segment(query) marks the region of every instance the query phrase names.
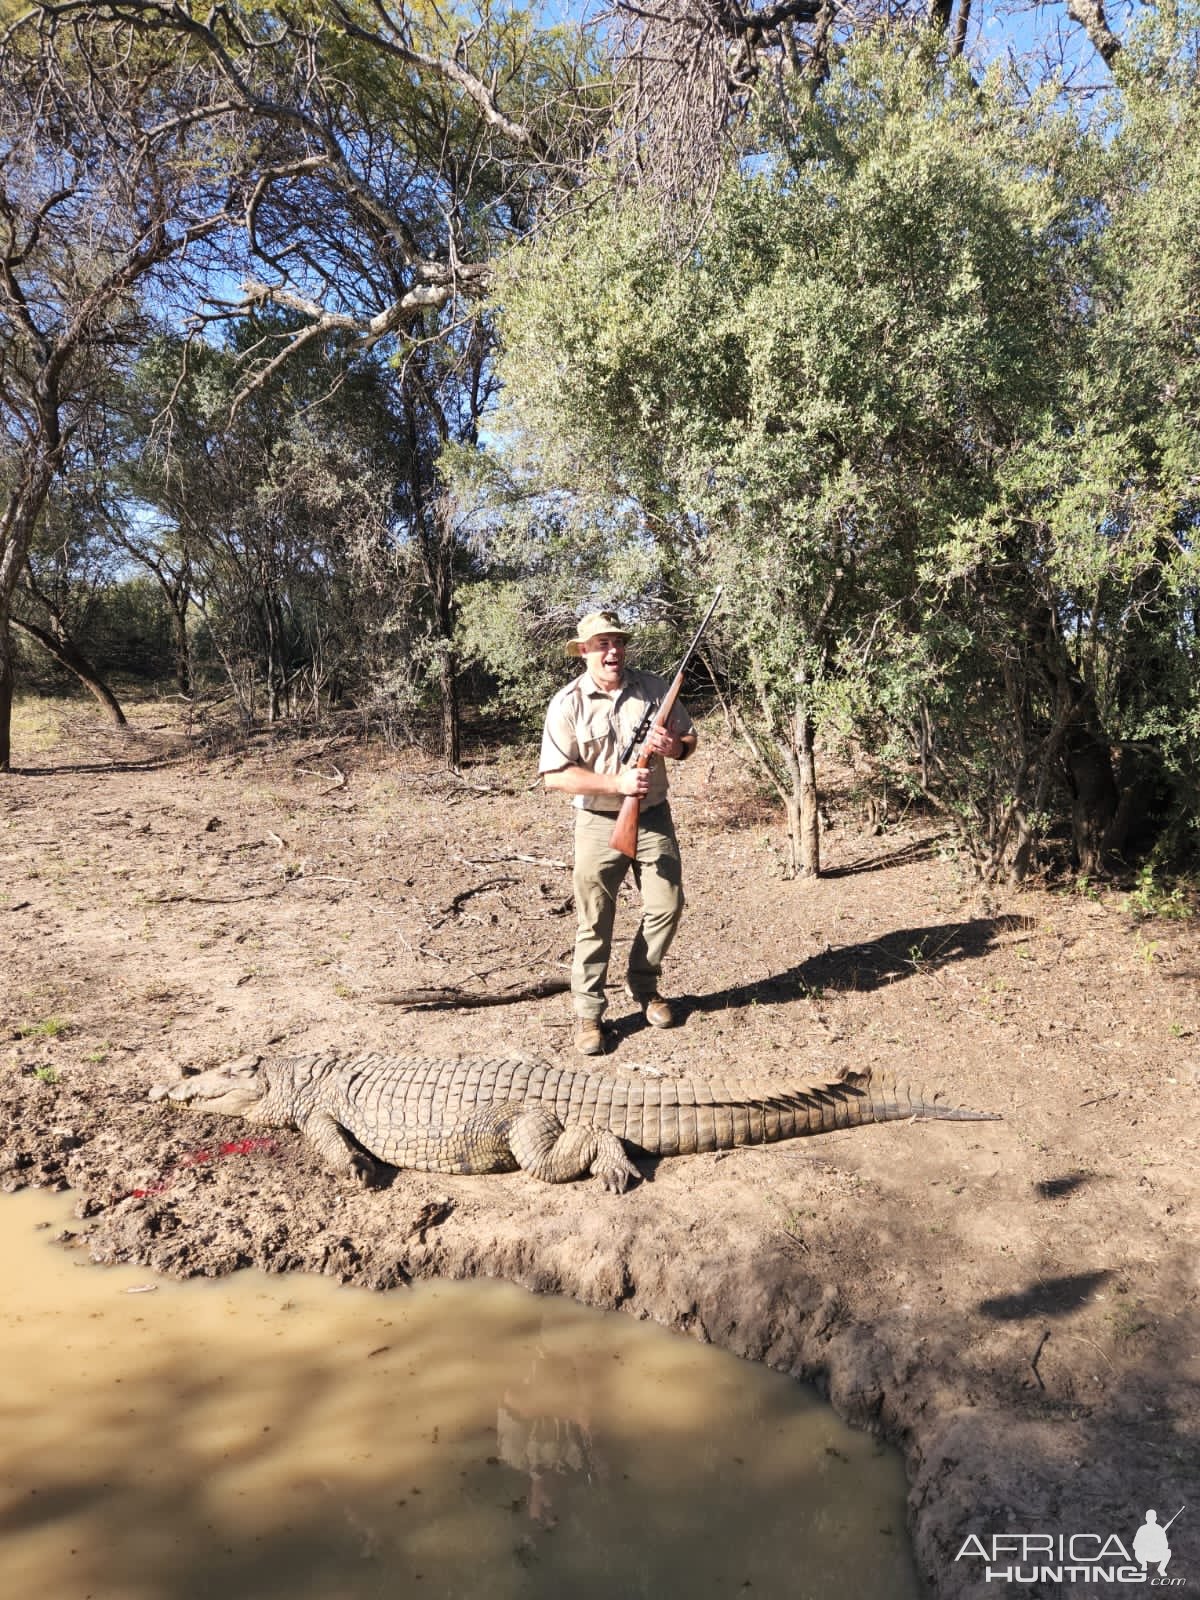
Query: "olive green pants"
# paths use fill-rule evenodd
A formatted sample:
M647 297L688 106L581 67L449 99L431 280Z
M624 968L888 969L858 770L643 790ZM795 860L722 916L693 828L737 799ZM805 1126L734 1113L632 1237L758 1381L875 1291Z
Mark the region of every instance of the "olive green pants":
M578 1017L598 1021L605 1009L605 992L619 888L631 868L642 897L643 915L629 952L628 983L635 998L649 998L656 993L661 966L674 937L684 906L680 857L669 806L666 802L641 811L637 855L633 861L608 846L615 817L585 809L576 813L573 884L578 921L571 985L574 1011Z

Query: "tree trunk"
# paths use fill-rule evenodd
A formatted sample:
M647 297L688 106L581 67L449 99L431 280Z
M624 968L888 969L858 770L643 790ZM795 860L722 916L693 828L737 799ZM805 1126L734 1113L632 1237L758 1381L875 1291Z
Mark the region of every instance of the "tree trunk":
M1066 8L1069 16L1084 28L1090 41L1107 66L1111 69L1122 48L1121 40L1111 31L1104 9L1103 0L1066 0Z
M52 376L46 383L40 406L43 437L30 452L31 458L19 464L24 473L19 488L11 491L0 520L0 773L11 770L11 719L14 685L14 655L11 631L12 599L25 567L37 522L59 463L62 443L58 422L56 381Z
M184 696L190 696L192 689L192 674L190 641L187 623L187 614L190 598L190 585L186 569L176 582L168 582L157 568L152 568L157 579L170 612L175 676L178 692Z
M836 17L836 8L833 0L822 0L811 37L809 62L806 76L810 89L823 83L828 79L830 68L830 44ZM783 34L790 45L793 39L790 31L785 29Z
M267 724L274 726L280 719L282 707L281 696L281 687L283 676L277 606L274 597L267 592L264 585L257 607L262 645L262 660L267 698Z
M428 509L432 524L425 545L426 572L433 600L441 711L442 756L450 771L459 772L461 765L461 729L456 656L454 645L454 538L451 508L443 495Z
M189 640L185 610L173 609L172 620L176 683L179 693L184 696L190 696L192 688L192 678Z
M801 860L801 839L802 835L800 802L798 791L784 797L785 814L787 822L788 844L789 851L786 876L791 880L802 875Z
M799 850L798 871L800 876L815 877L820 876L820 839L819 794L816 777L815 746L815 723L806 710L798 709L794 723L795 754L798 782L799 807L798 812Z
M1086 876L1094 876L1103 870L1107 845L1118 814L1119 795L1112 762L1111 748L1099 728L1093 698L1089 690L1075 710L1075 717L1067 732L1064 751L1072 803L1072 832L1079 871Z
M114 693L69 638L52 632L15 616L11 620L40 643L56 660L75 674L98 702L113 725L122 728L128 725L122 708Z
M1112 749L1103 726L1092 688L1074 669L1056 628L1053 614L1048 611L1031 628L1042 668L1051 686L1055 705L1055 724L1061 731L1060 760L1071 802L1072 828L1076 865L1080 873L1091 876L1103 870L1106 845L1118 811L1119 792L1112 760ZM1055 753L1053 740L1043 759L1053 760Z
M960 59L964 53L970 16L971 0L959 0L958 12L955 18L950 50L951 58Z
M786 814L789 843L788 878L820 876L820 842L819 797L816 781L814 743L815 731L811 719L798 712L796 719L792 745L786 755L786 764L791 777L791 793L781 789Z
M456 664L452 645L447 638L439 654L439 675L442 703L442 753L448 767L455 773L461 769L461 728Z
M14 688L14 669L8 597L0 590L0 774L11 771L11 718Z
M946 33L949 29L953 7L953 0L933 0L930 9L930 26L939 32Z

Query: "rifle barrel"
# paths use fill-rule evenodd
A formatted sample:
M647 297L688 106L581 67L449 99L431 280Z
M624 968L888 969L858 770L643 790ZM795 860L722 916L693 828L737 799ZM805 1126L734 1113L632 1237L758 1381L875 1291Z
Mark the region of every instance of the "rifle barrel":
M723 593L723 585L718 585L712 601L698 627L680 664L678 676L682 674L696 650L707 625Z

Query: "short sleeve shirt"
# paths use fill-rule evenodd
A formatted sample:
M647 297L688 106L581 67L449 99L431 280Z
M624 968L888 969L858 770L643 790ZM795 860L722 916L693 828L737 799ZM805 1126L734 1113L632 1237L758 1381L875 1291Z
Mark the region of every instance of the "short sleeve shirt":
M538 770L542 775L576 764L601 774L616 775L621 769L621 757L647 709L660 703L670 684L655 674L626 668L621 688L614 694L599 688L586 670L551 699L545 723ZM643 803L647 808L666 800L668 785L665 762L661 756L653 756L649 766L649 788ZM574 795L573 804L577 808L617 814L622 798L608 795ZM677 700L669 718L669 727L679 737L694 733L694 725L686 709Z

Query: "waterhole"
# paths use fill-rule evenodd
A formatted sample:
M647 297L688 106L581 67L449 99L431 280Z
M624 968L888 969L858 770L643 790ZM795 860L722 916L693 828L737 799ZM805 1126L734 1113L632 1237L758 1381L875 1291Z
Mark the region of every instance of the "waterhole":
M134 1268L100 1268L51 1241L71 1216L67 1199L33 1192L0 1198L0 1594L18 1600L457 1600L873 1600L907 1600L920 1594L905 1533L903 1476L897 1455L840 1424L829 1409L787 1378L648 1325L493 1283L435 1283L385 1294L341 1288L326 1279L245 1272L222 1280L175 1283Z

